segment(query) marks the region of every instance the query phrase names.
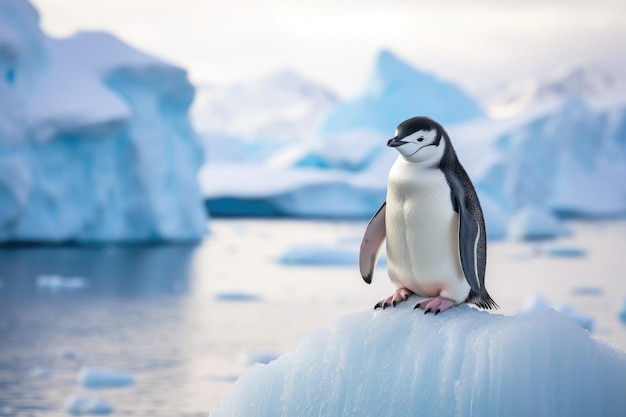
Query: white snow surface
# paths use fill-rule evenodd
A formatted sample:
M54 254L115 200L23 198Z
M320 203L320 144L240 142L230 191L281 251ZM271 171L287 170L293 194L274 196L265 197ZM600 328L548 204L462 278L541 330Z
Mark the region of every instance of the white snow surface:
M25 0L0 1L0 201L0 241L117 241L194 240L202 236L207 226L196 175L202 161L201 150L188 118L188 109L195 93L184 71L140 52L106 33L80 33L65 39L51 39L40 31L38 12Z
M393 309L362 312L341 317L328 326L314 331L305 337L297 348L266 365L256 365L241 376L212 416L389 416L410 415L465 416L583 416L596 415L617 416L626 414L626 397L622 394L626 380L626 354L590 338L588 333L565 315L551 310L511 317L479 311L467 306L456 307L437 316L418 314L413 310L414 303L402 303Z

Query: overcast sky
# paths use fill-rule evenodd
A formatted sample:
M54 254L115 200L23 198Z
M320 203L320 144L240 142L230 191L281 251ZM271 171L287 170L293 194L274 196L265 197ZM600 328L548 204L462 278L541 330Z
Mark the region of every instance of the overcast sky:
M310 78L328 85L345 98L356 94L364 84L378 49L388 48L416 66L457 82L473 92L483 91L491 86L560 66L591 62L626 63L626 0L565 0L561 1L461 0L428 1L314 0L291 1L215 0L33 0L40 12L42 27L49 36L64 37L81 30L103 30L111 32L138 48L186 68L193 82L223 84L258 77L286 67L294 68Z

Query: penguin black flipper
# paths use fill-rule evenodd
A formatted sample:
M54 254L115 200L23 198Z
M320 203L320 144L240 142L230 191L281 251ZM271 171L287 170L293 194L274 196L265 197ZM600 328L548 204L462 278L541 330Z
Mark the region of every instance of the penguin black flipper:
M375 266L380 248L386 236L386 225L385 221L386 203L385 201L379 209L370 220L365 231L360 247L359 258L359 266L361 275L363 279L367 284L371 283Z
M484 218L477 194L464 170L447 179L451 187L454 210L459 214L459 254L463 271L471 290L466 302L472 303L482 308L488 309L499 308L495 302L488 293L484 285L486 265L486 231Z

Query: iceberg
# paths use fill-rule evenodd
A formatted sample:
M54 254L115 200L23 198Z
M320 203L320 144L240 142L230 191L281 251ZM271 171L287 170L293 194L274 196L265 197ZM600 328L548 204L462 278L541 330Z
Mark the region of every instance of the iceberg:
M566 230L559 219L552 214L549 210L534 206L528 206L521 209L512 214L509 220L507 232L509 237L518 240L536 240L556 238L566 233Z
M139 52L107 33L80 33L65 39L48 38L40 29L38 12L25 0L8 0L0 3L0 197L0 241L74 242L198 240L206 231L206 217L196 176L202 161L202 150L189 121L188 110L194 96L194 87L188 82L186 71Z
M394 309L361 312L341 317L328 326L315 330L305 337L296 349L265 365L256 365L240 376L217 410L210 417L263 416L397 416L406 415L441 416L506 416L510 417L551 416L626 415L626 401L622 388L626 382L626 354L590 337L588 333L565 315L551 310L510 317L485 312L463 305L436 316L415 313L412 303L401 303Z
M263 160L284 149L301 142L313 133L321 120L338 101L334 93L328 89L309 80L292 70L284 70L260 78L223 87L215 86L203 86L198 88L198 93L191 110L192 121L201 138L209 162L240 161L256 161Z
M478 102L453 83L439 79L433 75L415 69L388 50L383 50L377 56L373 72L360 96L341 103L332 109L317 131L321 135L329 135L356 129L367 129L390 134L401 121L417 115L427 115L445 125L470 120L484 115L483 111Z

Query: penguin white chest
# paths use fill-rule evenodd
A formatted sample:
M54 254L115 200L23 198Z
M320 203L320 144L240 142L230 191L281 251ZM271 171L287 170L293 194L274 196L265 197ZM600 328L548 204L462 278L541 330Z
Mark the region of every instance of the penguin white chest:
M443 172L437 168L423 167L418 164L409 162L400 156L390 171L387 195L386 216L386 226L388 269L389 277L396 287L405 287L419 295L431 297L440 295L462 303L468 296L470 288L462 271L459 252L459 217L452 207L450 188Z

